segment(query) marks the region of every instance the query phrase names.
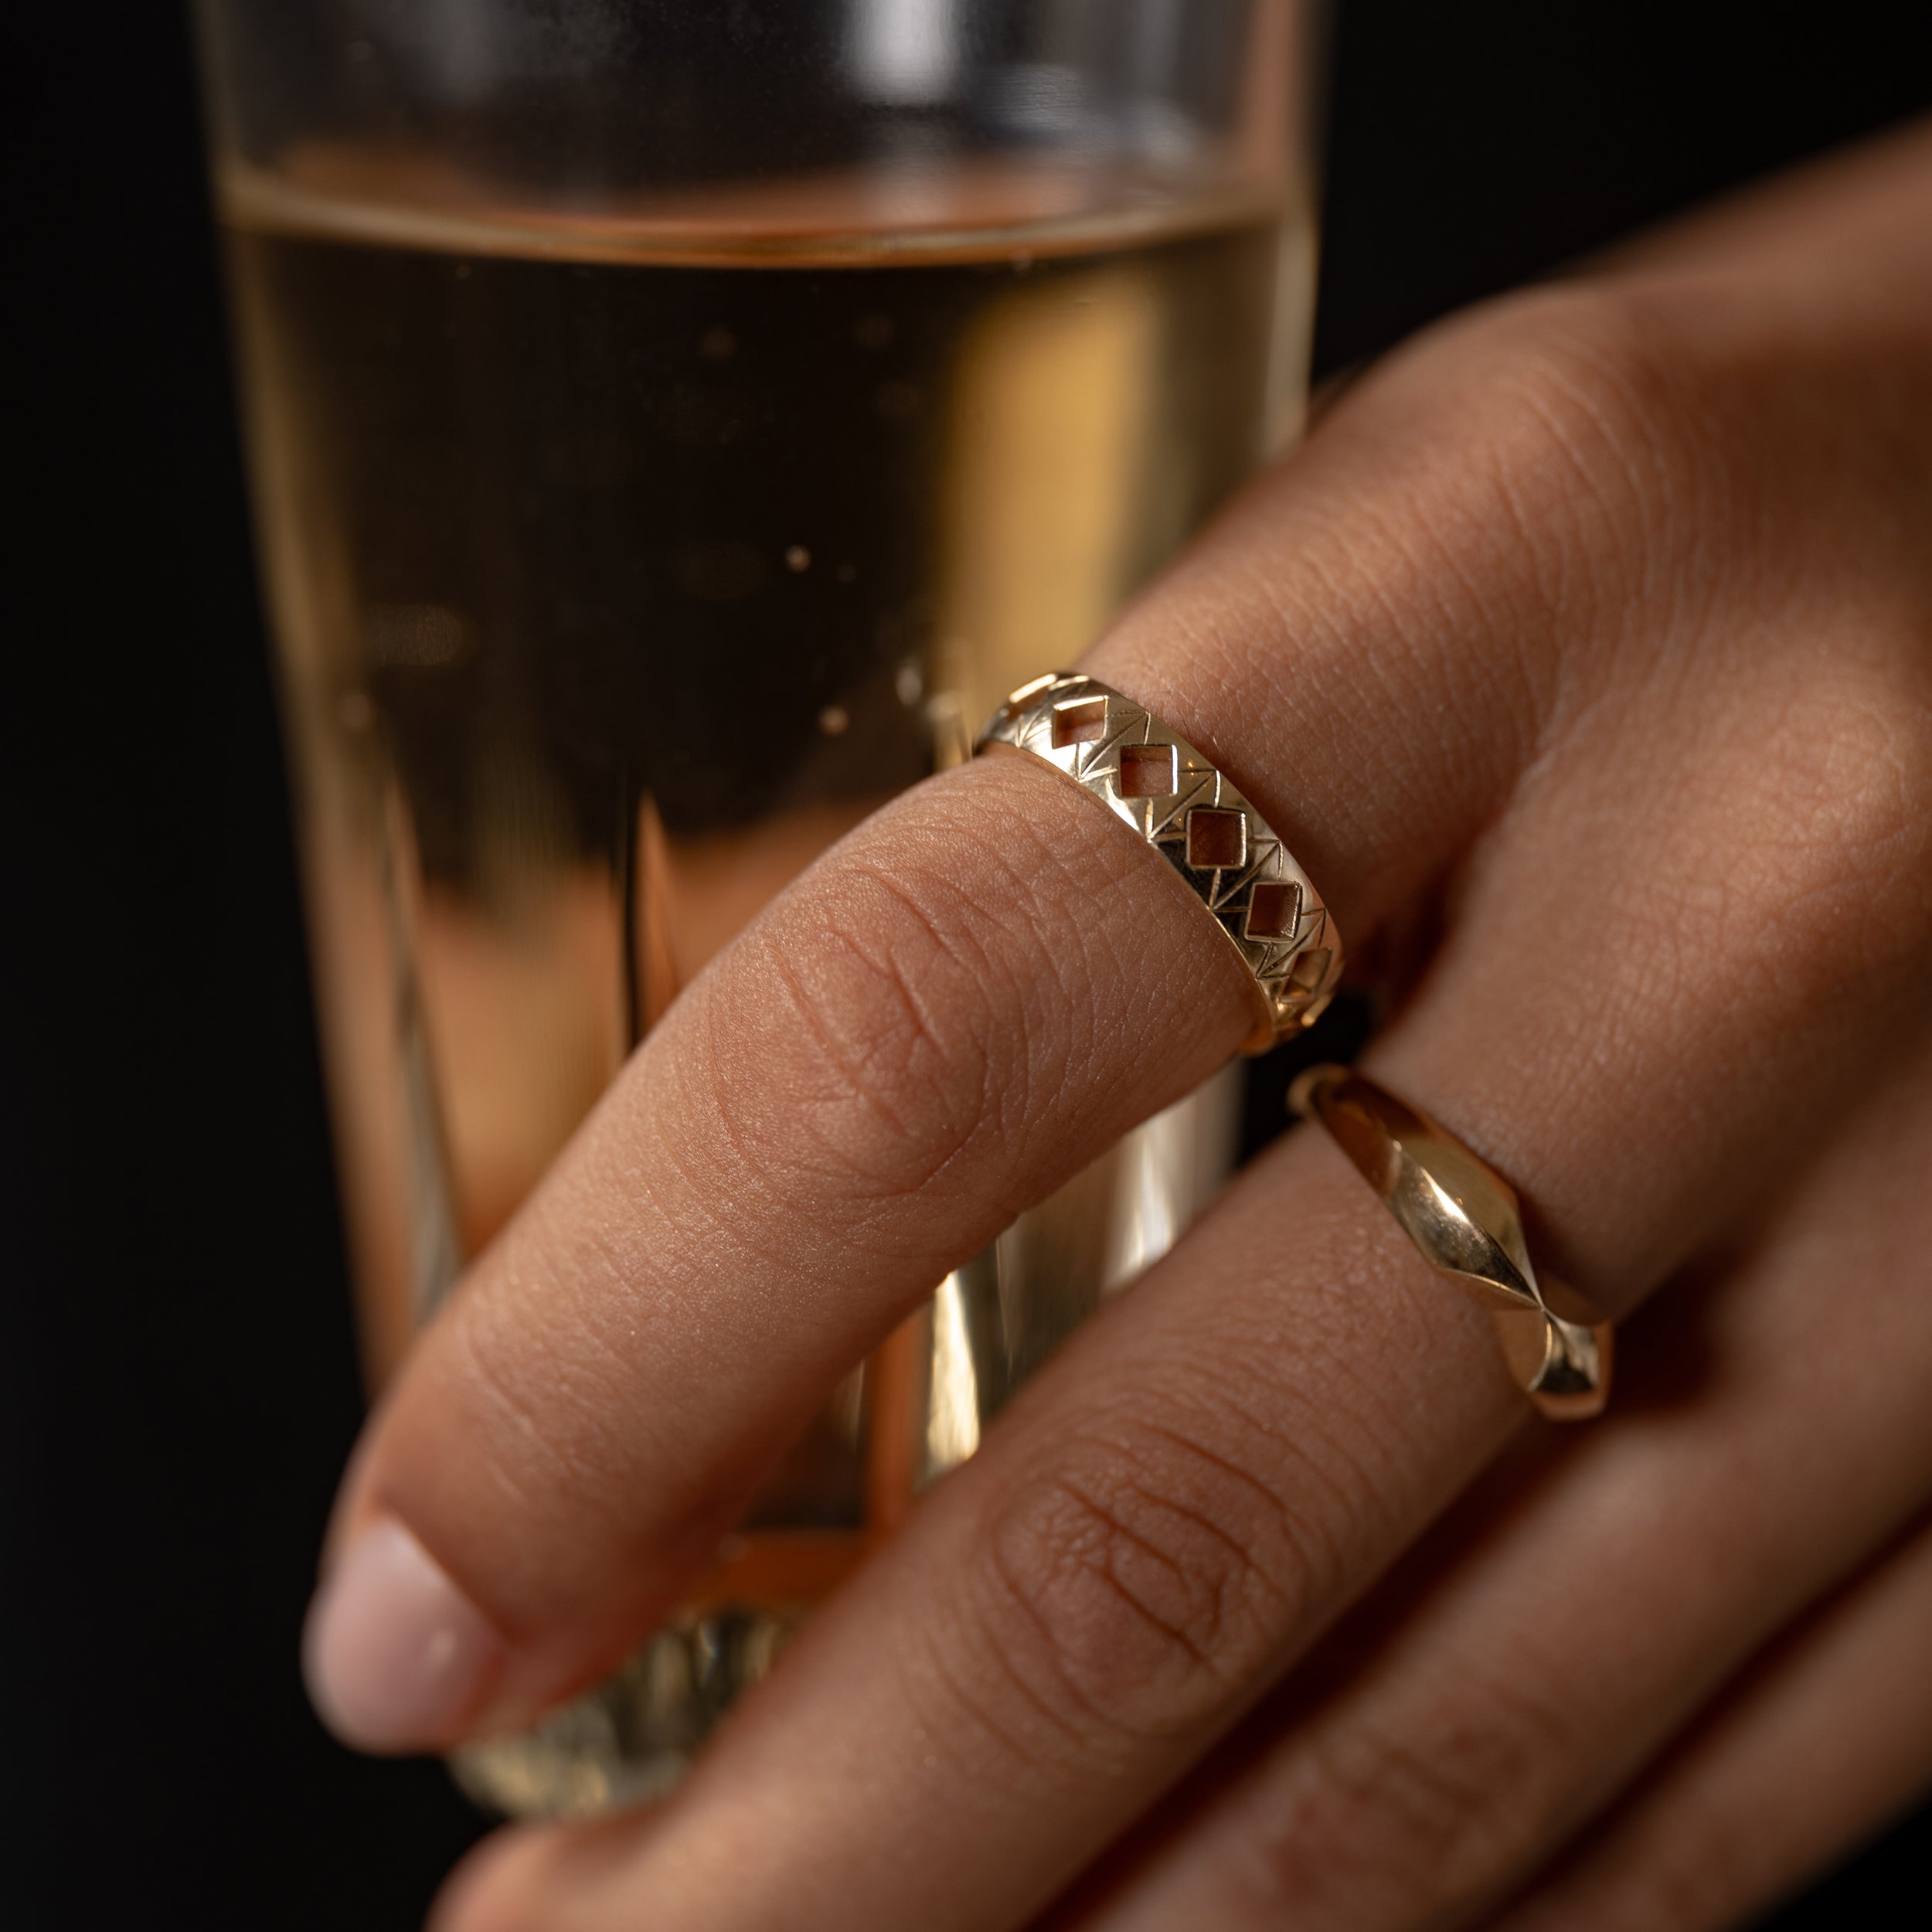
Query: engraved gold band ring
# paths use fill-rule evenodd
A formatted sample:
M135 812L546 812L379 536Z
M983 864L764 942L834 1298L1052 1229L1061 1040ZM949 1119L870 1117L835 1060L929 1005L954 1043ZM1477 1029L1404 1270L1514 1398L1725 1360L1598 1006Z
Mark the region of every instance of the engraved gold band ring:
M975 751L1005 746L1033 754L1082 787L1165 859L1200 900L1255 980L1266 1010L1242 1049L1256 1053L1312 1022L1331 1000L1342 967L1342 945L1321 898L1281 840L1231 782L1194 747L1123 694L1080 674L1049 673L1014 690L983 731Z
M1491 1308L1510 1369L1543 1414L1555 1420L1582 1420L1600 1413L1608 1396L1612 1355L1611 1325L1577 1291L1546 1272L1539 1279L1528 1254L1518 1196L1507 1182L1472 1151L1430 1117L1347 1066L1321 1064L1302 1073L1290 1090L1289 1104L1296 1112L1322 1126L1379 1195L1424 1258Z
M1342 971L1342 945L1322 900L1282 841L1229 780L1195 747L1123 694L1080 674L1049 673L1015 689L988 724L975 750L1008 747L1033 754L1080 786L1169 862L1204 906L1256 981L1267 1014L1243 1045L1251 1053L1311 1023L1329 1002ZM1291 1089L1290 1105L1324 1128L1377 1192L1426 1260L1491 1308L1509 1368L1544 1415L1579 1420L1600 1413L1607 1396L1611 1356L1611 1325L1573 1290L1547 1274L1539 1279L1527 1252L1517 1195L1501 1176L1440 1124L1348 1067L1323 1064L1303 1072Z

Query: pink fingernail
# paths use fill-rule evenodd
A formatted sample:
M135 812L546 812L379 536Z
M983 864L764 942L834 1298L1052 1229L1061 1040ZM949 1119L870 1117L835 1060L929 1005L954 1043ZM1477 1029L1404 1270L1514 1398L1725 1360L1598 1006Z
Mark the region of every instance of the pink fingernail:
M384 1516L359 1536L325 1580L311 1605L304 1634L303 1668L311 1701L328 1727L345 1743L371 1752L396 1752L451 1743L500 1675L508 1656L502 1639L404 1525Z

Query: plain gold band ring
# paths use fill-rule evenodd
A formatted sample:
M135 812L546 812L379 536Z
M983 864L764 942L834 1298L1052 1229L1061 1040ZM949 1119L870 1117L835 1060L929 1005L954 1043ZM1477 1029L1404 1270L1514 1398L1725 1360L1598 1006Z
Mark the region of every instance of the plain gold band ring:
M1430 1266L1452 1277L1492 1310L1511 1371L1544 1415L1556 1420L1583 1420L1600 1413L1608 1397L1612 1362L1611 1325L1576 1291L1546 1272L1539 1278L1527 1252L1518 1196L1501 1175L1437 1121L1346 1066L1324 1064L1304 1070L1290 1088L1289 1105L1304 1117L1320 1124L1373 1188Z

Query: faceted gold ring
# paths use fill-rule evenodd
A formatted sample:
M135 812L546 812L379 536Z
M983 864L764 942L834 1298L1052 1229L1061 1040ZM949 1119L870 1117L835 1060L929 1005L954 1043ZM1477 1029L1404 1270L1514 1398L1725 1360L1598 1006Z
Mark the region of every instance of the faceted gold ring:
M1546 1272L1539 1281L1526 1249L1518 1197L1508 1183L1475 1153L1433 1120L1349 1067L1320 1064L1301 1073L1290 1090L1289 1104L1298 1114L1322 1125L1381 1198L1426 1260L1491 1308L1510 1369L1546 1417L1579 1420L1600 1413L1607 1400L1613 1355L1611 1326L1580 1294Z
M1033 754L1080 785L1165 858L1198 897L1255 980L1267 1011L1242 1047L1246 1053L1264 1052L1282 1036L1311 1024L1331 1001L1342 965L1342 945L1321 898L1281 840L1233 784L1194 747L1121 693L1078 673L1048 673L1014 690L988 724L975 750L1005 746Z

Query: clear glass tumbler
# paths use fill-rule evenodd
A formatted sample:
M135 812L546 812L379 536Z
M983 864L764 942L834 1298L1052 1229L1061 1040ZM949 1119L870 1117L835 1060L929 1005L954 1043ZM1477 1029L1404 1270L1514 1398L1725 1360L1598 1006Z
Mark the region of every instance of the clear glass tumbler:
M1115 608L1300 422L1315 262L1308 133L1310 4L1277 0L199 0L213 161L302 852L318 998L369 1376L377 1386L679 991L767 898L883 798L954 760L1006 689L1076 658ZM932 1302L848 1379L777 1470L700 1591L612 1680L531 1732L458 1754L467 1787L509 1811L583 1814L663 1789L734 1696L934 1478L968 1456L1008 1394L1095 1304L1165 1248L1229 1167L1236 1087L1227 1075L1147 1125L940 1285Z

